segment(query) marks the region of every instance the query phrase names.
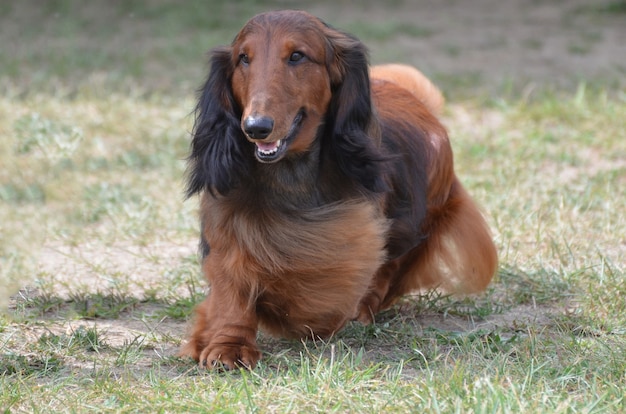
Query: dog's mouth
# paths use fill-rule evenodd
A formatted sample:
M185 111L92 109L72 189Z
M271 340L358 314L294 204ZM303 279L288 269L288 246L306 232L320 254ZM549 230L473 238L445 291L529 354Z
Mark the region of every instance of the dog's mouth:
M286 153L290 144L298 133L299 132L305 116L305 112L302 108L296 115L288 132L284 138L271 142L263 142L259 141L255 142L256 148L255 154L258 161L265 163L272 163L281 159Z

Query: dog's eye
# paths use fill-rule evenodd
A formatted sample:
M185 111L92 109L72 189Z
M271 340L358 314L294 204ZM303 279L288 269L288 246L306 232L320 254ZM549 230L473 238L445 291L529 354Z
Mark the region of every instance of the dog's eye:
M249 56L247 54L243 53L239 55L239 60L242 64L247 65L249 64Z
M294 52L290 55L289 59L289 63L294 64L299 62L306 57L305 56L303 53L299 52Z

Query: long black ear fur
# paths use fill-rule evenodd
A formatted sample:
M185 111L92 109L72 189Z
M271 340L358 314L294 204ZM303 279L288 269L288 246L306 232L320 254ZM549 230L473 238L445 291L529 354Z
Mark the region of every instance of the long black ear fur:
M225 194L236 185L241 175L246 173L249 163L243 152L242 143L246 142L240 127L240 110L235 103L232 92L230 79L232 75L233 67L231 49L223 46L212 51L211 58L211 68L206 82L200 91L199 98L195 111L195 121L192 133L191 152L188 160L186 197L208 190L212 194Z
M329 127L333 129L324 134L328 141L329 152L343 173L367 190L373 192L382 192L388 189L383 177L384 157L374 143L380 140L379 136L372 137L371 134L380 134L376 119L373 113L370 91L369 67L366 47L356 37L328 27L329 59L328 65L333 93L330 105L330 120Z

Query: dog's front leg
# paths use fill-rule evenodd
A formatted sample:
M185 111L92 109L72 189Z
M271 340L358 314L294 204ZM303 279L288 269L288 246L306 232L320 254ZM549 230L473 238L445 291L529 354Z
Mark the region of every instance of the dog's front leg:
M201 367L205 367L209 369L223 369L228 370L237 367L254 368L261 356L256 343L258 321L254 307L249 304L242 295L238 295L231 290L232 286L225 280L212 280L210 293L204 301L196 308L195 323L189 342L184 346L181 352L182 356L189 356L198 361Z
M213 290L207 298L208 304L208 311L206 316L209 320L212 329L211 340L201 351L199 357L200 365L212 369L216 368L229 370L238 366L253 369L256 365L261 356L256 343L257 327L258 323L254 309L247 309L246 304L226 303L218 290Z

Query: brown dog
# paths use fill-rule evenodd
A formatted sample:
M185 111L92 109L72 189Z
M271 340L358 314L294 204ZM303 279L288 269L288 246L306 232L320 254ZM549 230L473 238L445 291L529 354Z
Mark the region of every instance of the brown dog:
M210 294L197 308L193 333L181 352L209 367L254 367L261 356L255 340L259 325L272 334L288 337L329 337L351 320L372 322L375 314L408 292L437 288L450 293L466 293L484 290L497 268L496 251L484 218L455 175L451 150L446 131L434 115L444 102L440 92L416 69L400 65L373 67L370 74L365 46L352 36L330 27L312 15L297 10L263 13L248 21L230 46L214 49L210 73L198 100L189 165L188 196L201 192L201 245L204 273L210 285Z

